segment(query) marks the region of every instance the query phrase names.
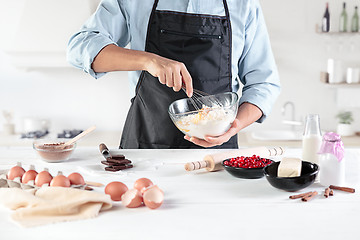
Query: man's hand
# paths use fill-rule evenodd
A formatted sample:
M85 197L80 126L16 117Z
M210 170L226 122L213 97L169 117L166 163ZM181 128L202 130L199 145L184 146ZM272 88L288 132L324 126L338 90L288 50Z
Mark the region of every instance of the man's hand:
M179 91L184 84L186 90L186 94L191 97L193 93L192 79L188 71L183 63L162 57L153 53L142 51L140 51L119 47L113 44L111 44L104 47L95 58L92 64L92 69L96 72L123 71L127 71L146 70L155 77L158 77L161 83L173 88L175 91Z
M241 130L240 125L240 121L237 119L235 119L232 124L230 128L227 132L220 136L215 137L207 136L206 135L204 139L200 139L195 137L190 137L186 135L185 136L184 138L189 141L192 142L197 145L208 148L220 145L228 141L229 141L230 138L235 135Z
M145 67L146 70L155 77L158 77L160 83L165 84L169 87L172 87L174 91L178 92L182 87L184 83L186 91L189 98L193 93L192 79L186 67L183 63L168 59L152 53L152 55Z
M236 135L239 131L248 126L257 120L262 116L262 111L256 106L250 103L246 102L240 105L237 115L230 128L227 132L220 136L215 137L209 136L205 136L205 138L201 139L194 137L190 137L185 134L185 139L197 145L208 148L208 147L212 147L220 145L228 141L232 136Z

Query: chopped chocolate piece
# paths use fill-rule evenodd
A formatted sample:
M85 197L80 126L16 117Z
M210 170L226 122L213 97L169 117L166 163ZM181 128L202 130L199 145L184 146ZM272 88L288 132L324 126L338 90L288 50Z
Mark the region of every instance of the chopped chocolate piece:
M108 171L112 171L113 172L118 171L121 169L118 170L111 167L105 167L105 170Z
M101 161L101 163L108 166L113 166L118 164L116 163L114 163L106 161Z
M123 165L113 166L105 167L105 170L110 171L118 171L130 168L134 167L133 166L132 164L127 164L129 165Z
M124 159L120 160L111 158L107 158L107 162L111 163L120 164L126 164L131 163L131 161L127 159Z
M128 169L126 168L131 168L134 166L130 164L127 165L122 165L110 166L113 168L119 170Z
M111 155L112 157L112 159L121 160L125 159L125 156L121 154L117 155Z

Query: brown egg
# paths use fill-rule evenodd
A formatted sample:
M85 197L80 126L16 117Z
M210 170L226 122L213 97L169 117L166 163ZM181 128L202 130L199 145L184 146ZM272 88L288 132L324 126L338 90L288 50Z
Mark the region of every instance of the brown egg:
M45 184L50 184L50 183L53 178L51 174L47 171L40 171L42 172L38 173L35 179L35 185L39 187L43 186Z
M145 189L153 185L152 181L150 179L146 178L139 178L141 179L137 179L134 184L134 188L141 192L142 193L143 193Z
M81 174L80 174L76 172L72 173L68 176L68 178L70 181L71 185L85 185L85 183L84 179Z
M145 205L151 209L155 209L161 206L163 202L164 198L164 194L162 190L155 185L146 189L143 194L143 200Z
M52 187L69 187L71 186L70 181L66 176L62 175L58 175L56 176L51 180L50 185Z
M122 195L122 202L126 207L131 208L135 208L141 206L143 202L143 198L141 192L136 189L131 189L127 191Z
M20 166L15 166L13 167L9 170L9 171L7 175L7 179L11 180L15 180L13 179L20 177L21 180L21 178L25 172L25 170Z
M28 183L30 181L34 181L38 173L34 170L28 170L27 173L26 171L22 177L22 183Z
M121 198L124 193L128 190L128 188L124 183L115 181L110 183L105 187L105 193L110 195L112 200L115 201L121 201Z

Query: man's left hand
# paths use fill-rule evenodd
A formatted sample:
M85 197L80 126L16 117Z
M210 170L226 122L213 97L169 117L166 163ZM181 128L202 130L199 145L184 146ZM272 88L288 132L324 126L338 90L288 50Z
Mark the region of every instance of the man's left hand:
M190 137L186 135L183 137L187 140L197 145L208 148L211 147L217 146L229 141L230 138L235 135L239 132L241 128L240 125L240 121L236 118L233 122L230 128L227 132L222 135L215 137L209 136L205 136L204 139L200 139L195 137Z

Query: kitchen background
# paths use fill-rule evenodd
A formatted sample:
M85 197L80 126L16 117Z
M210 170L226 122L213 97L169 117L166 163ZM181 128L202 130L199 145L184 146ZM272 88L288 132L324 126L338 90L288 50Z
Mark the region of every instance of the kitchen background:
M15 1L1 0L0 25L2 31L0 42L0 111L12 111L16 132L22 133L23 118L30 117L47 119L51 122L50 131L60 132L64 129L84 129L95 124L99 131L121 131L130 105L130 97L126 72L110 73L97 80L79 70L69 66L65 59L65 49L69 38L96 8L99 0L19 0ZM282 120L291 119L291 107L287 106L285 116L281 110L284 104L288 101L295 103L295 121L303 121L305 116L310 113L316 113L320 115L322 129L336 131L337 122L335 116L339 111L346 110L352 111L355 120L353 126L356 131L360 131L360 84L326 84L320 81L320 73L326 71L328 58L342 60L344 75L347 67L360 67L360 33L326 34L317 32L325 10L325 3L329 2L331 31L338 31L340 15L343 1L333 0L329 1L297 0L260 0L262 5L275 58L277 63L282 85L282 92L273 108L272 113L262 125L254 124L245 131L254 131L276 129L290 129L290 125L283 125ZM360 5L360 1L347 0L348 25L354 12L354 5ZM0 114L0 133L7 120ZM299 130L304 128L300 125Z

